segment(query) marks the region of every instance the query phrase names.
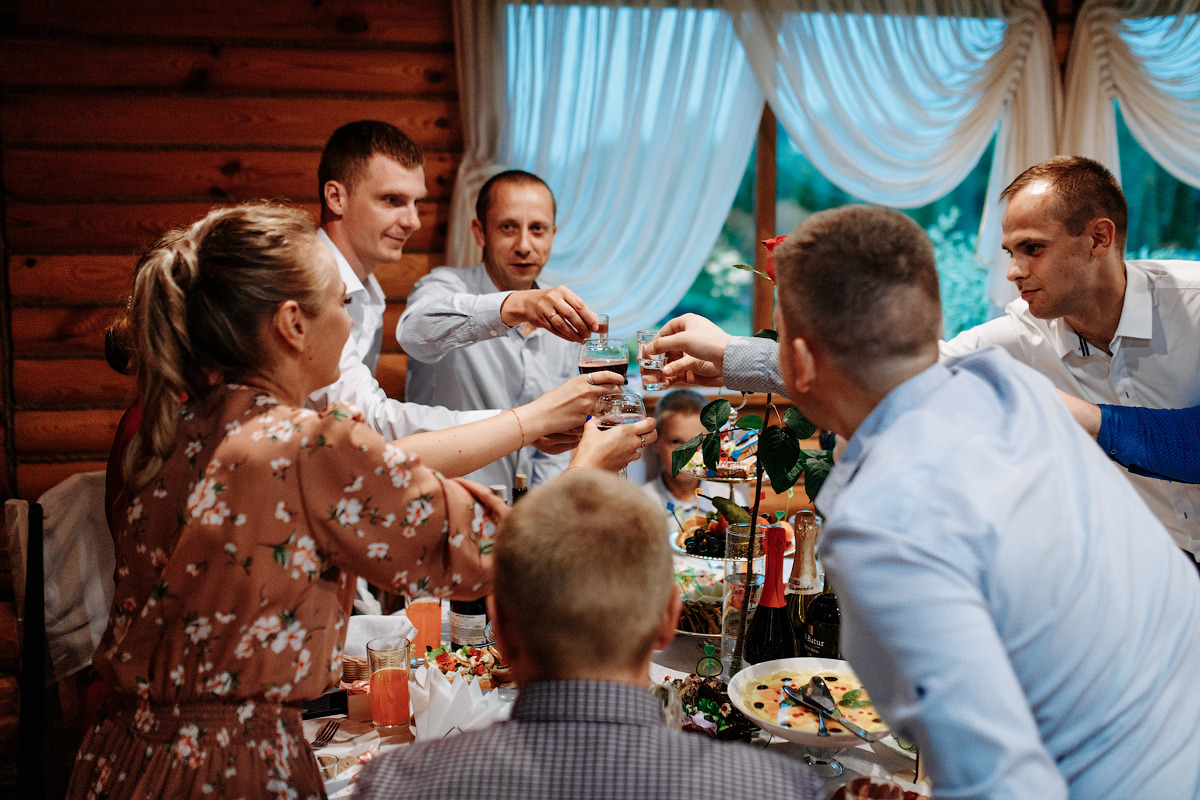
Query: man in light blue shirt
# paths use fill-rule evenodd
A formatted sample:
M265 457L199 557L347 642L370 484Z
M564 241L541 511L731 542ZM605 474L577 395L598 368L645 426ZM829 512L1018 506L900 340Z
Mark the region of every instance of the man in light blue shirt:
M843 652L863 680L878 710L898 734L917 741L939 798L1192 798L1200 795L1200 587L1186 557L1118 470L1075 423L1048 380L994 347L938 362L941 313L933 249L918 225L896 211L855 205L813 215L773 253L779 274L779 365L782 382L802 414L850 441L816 500L826 519L818 552L840 596ZM738 365L724 352L724 372Z
M409 358L405 396L417 403L437 403L458 411L514 407L527 403L577 374L579 346L598 325L598 317L566 286L542 289L535 284L550 255L556 230L554 196L541 178L515 169L494 176L481 188L472 227L477 243L483 248L483 262L466 268L438 267L416 283L395 333ZM515 473L525 473L535 485L559 474L570 460L569 456L527 447L466 476L485 484L512 486Z

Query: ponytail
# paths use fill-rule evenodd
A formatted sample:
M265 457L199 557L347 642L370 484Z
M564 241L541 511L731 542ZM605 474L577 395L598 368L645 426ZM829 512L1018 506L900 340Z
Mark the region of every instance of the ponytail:
M183 400L202 404L219 382L239 378L261 367L260 329L286 299L295 299L307 313L315 313L323 282L312 270L311 248L316 247L314 223L300 210L264 204L216 209L186 229L165 237L145 256L136 280L128 316L137 365L137 381L142 413L139 429L125 458L126 491L132 496L153 481L175 448Z

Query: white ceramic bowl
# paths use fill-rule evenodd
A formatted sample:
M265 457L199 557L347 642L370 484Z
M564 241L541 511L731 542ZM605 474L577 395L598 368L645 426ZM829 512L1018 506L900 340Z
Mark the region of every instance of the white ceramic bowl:
M759 678L785 669L804 670L818 670L834 674L853 672L849 664L843 660L804 657L769 661L749 666L737 673L730 682L728 691L733 704L756 725L775 736L803 746L826 749L838 749L856 746L865 741L848 732L835 733L822 737L818 733L783 727L756 715L743 699L748 687ZM881 737L886 736L888 732L886 727L871 731Z

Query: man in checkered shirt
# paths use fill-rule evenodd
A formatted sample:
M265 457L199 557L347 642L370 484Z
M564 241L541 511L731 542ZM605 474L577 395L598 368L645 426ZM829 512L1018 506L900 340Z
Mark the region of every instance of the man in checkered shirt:
M682 600L674 583L671 552L659 525L661 513L649 498L615 475L589 470L573 470L531 491L506 519L496 539L494 596L488 600L498 640L520 689L510 720L488 729L412 745L372 760L360 775L355 798L573 798L669 798L715 800L722 798L818 798L819 782L803 764L775 754L670 729L656 700L647 689L651 651L665 647L673 637Z

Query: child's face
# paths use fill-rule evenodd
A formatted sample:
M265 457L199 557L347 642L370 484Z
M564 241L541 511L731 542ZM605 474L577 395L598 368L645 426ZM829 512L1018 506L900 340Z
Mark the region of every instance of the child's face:
M671 452L695 437L704 433L705 429L698 413L672 413L659 420L657 428L658 440L652 445L664 472L669 475L671 470Z

